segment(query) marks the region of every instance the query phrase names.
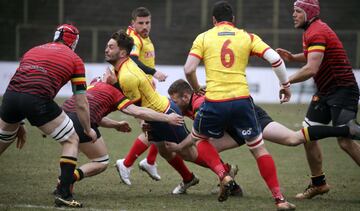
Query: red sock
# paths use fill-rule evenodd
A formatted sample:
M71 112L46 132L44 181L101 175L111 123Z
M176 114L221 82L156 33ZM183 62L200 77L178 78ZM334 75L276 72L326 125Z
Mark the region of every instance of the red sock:
M193 178L193 174L187 167L184 162L180 157L180 156L177 155L171 160L167 162L180 174L183 179L184 182L187 182L192 180Z
M197 145L198 156L196 160L196 163L201 165L204 164L209 168L222 180L225 175L226 171L224 168L224 164L222 163L219 155L216 149L209 142L205 140L201 140Z
M231 168L229 164L228 163L224 163L221 159L221 161L226 172L229 173Z
M147 157L147 160L148 164L153 165L155 164L155 162L158 152L158 150L155 144L151 144Z
M141 140L137 138L134 143L129 152L126 156L124 161L124 165L127 167L131 167L137 158L138 157L149 147L141 141Z
M278 181L275 164L273 159L271 155L267 154L257 158L257 164L261 175L265 181L272 194L275 199L278 198L283 198Z

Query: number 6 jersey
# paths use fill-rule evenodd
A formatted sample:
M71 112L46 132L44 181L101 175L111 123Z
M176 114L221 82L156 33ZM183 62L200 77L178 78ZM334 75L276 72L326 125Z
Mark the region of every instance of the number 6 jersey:
M206 72L206 99L209 101L226 101L249 97L250 94L246 78L245 70L248 63L249 56L254 55L262 57L266 50L270 47L260 39L257 35L248 33L246 31L236 28L231 22L220 22L211 29L197 36L194 42L189 54L203 60Z

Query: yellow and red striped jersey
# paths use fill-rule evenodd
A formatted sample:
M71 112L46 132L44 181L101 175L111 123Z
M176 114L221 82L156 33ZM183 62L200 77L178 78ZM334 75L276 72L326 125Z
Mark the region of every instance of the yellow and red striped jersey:
M154 88L151 81L141 69L137 65L134 61L129 58L119 65L119 67L115 68L115 72L117 75L120 86L125 96L129 99L135 104L142 107L146 107L154 110L158 112L165 112L168 108L170 104L169 99L164 96L160 95Z
M246 31L236 28L231 22L220 22L211 29L197 36L194 42L189 54L197 57L203 60L205 66L206 76L206 99L210 101L224 101L247 97L250 95L245 72L249 57L252 55L257 55L261 57L265 51L270 47L260 39L257 35L248 33Z
M130 54L131 55L133 55L138 56L139 60L140 61L145 65L151 68L155 69L155 49L150 37L144 38L142 38L130 25L127 30L127 34L134 39L134 46Z

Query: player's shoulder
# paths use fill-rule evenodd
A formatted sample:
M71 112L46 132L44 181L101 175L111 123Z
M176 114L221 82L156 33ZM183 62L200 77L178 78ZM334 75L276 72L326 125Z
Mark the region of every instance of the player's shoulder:
M138 43L142 44L143 42L143 40L141 36L137 33L133 27L129 26L127 29L127 34L131 37L133 38L134 42L134 43Z

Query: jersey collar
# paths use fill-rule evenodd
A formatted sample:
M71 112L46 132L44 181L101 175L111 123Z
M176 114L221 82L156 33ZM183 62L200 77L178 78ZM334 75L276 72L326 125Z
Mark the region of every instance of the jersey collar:
M231 22L226 21L222 21L215 24L217 25L214 26L225 25L229 25L234 27L234 24Z
M120 71L122 66L125 62L129 60L129 57L126 58L126 59L117 65L116 64L115 71L115 72L118 78L118 75Z

